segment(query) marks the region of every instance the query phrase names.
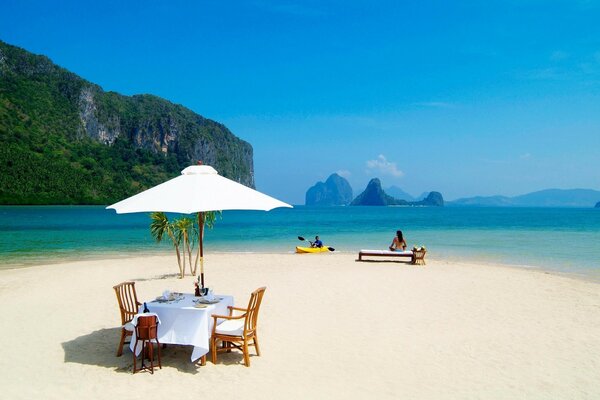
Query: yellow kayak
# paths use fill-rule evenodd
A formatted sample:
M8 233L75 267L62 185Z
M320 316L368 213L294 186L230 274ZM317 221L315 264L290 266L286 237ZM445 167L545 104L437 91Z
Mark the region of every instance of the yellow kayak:
M319 247L321 248L315 247L301 247L297 246L296 249L296 253L315 253L328 252L329 250L327 246Z

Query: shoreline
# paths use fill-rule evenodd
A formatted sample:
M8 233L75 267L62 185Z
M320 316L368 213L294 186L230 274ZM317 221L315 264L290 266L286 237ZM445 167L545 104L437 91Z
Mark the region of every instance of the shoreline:
M112 261L145 257L173 257L174 266L176 265L175 256L172 252L162 250L150 251L140 250L133 252L92 252L84 257L58 257L34 263L18 264L0 264L0 275L5 271L12 271L24 269L41 268L52 265L63 264L72 264L89 261ZM444 264L457 264L490 268L505 268L519 270L531 271L600 284L600 270L592 270L588 273L547 269L536 265L520 264L504 262L491 262L487 260L476 260L469 258L465 260L443 259L435 257L427 257L425 261ZM214 251L204 255L205 259L214 255L244 255L271 256L294 255L300 257L316 257L345 256L359 253L339 251L325 254L297 254L293 251L283 253L252 251ZM375 259L361 262L367 264L376 264L381 263L402 265L416 267L404 261L380 259Z

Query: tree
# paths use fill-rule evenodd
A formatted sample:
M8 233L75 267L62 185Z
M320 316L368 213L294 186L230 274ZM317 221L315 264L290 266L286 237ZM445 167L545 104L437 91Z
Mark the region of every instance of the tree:
M159 243L161 242L165 234L170 238L175 249L179 268L180 278L183 278L185 274L185 265L182 266L180 248L181 238L176 234L176 230L174 225L168 218L164 212L154 212L149 215L152 221L150 225L150 231L153 238Z
M196 268L192 266L192 239L195 235L194 222L191 218L186 217L182 217L177 219L173 222L173 226L175 233L176 238L178 239L179 243L183 243L183 268L185 271L185 267L186 251L188 257L190 272L191 276L195 274Z

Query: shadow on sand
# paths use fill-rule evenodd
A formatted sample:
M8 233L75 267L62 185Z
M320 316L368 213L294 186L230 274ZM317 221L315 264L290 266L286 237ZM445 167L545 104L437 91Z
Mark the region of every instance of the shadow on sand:
M116 372L125 373L132 373L133 365L133 356L129 348L129 343L125 344L122 357L116 357L116 351L120 336L120 327L98 330L63 343L64 357L64 363L77 363L87 365L93 365L112 369ZM169 345L161 350L161 360L163 368L175 368L179 371L192 374L200 373L202 368L210 367L210 353L206 355L208 361L206 367L201 367L199 361L193 364L190 360L192 350L191 346ZM243 359L239 351L226 354L219 354L218 362L228 365L241 363Z
M167 279L178 278L180 274L176 273L168 273L170 274L165 274L148 278L138 278L132 279L133 281L140 282L146 281L163 280Z
M362 259L364 260L355 259L355 262L366 263L392 263L409 265L413 265L411 261L407 260L384 259L379 259L375 260L369 259Z

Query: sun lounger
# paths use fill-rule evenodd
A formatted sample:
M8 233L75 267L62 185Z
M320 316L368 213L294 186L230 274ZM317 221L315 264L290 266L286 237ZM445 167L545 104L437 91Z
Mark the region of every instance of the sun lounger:
M358 261L364 261L363 257L367 256L372 257L401 257L410 258L412 264L424 265L426 263L424 261L425 251L418 251L414 252L409 250L403 251L376 250L366 250L364 249L359 251Z

